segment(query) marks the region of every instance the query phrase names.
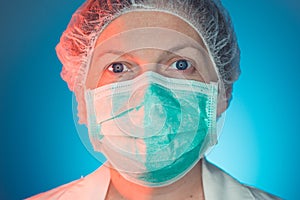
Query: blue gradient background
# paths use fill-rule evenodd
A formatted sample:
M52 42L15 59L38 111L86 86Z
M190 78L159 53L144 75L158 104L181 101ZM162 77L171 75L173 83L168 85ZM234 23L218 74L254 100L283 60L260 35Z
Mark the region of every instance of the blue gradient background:
M0 100L1 126L0 150L1 156L0 173L0 200L21 199L71 181L89 173L100 165L87 151L78 137L72 116L72 94L59 76L61 65L56 57L54 48L74 11L83 1L44 0L36 1L31 0L25 1L3 1L0 8L1 42ZM260 0L234 1L226 0L222 1L232 16L242 53L241 58L242 74L234 89L234 98L227 113L226 122L218 146L209 154L209 159L241 181L288 199L300 199L300 195L298 187L300 175L299 120L299 83L300 69L299 60L300 40L300 2L296 0Z

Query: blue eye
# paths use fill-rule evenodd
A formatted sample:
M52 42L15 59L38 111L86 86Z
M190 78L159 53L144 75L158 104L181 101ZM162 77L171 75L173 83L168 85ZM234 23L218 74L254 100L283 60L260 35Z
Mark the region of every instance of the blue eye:
M129 71L128 67L122 63L115 63L111 64L108 68L108 70L114 73L120 73L124 72Z
M189 61L182 59L183 60L179 60L173 63L172 63L171 67L174 69L176 68L178 70L185 70L191 67L191 63Z

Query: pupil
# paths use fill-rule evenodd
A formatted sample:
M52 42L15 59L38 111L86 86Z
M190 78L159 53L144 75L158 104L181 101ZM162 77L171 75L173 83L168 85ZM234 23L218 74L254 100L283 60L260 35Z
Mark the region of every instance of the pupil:
M179 60L176 64L176 68L180 70L184 70L187 69L188 65L188 62L185 60Z
M119 73L123 72L124 66L123 68L123 64L120 63L116 63L112 65L113 69L114 74L115 73Z

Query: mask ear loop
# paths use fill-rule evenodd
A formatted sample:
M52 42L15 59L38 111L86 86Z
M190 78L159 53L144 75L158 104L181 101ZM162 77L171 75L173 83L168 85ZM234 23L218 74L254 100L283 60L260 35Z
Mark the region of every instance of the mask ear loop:
M218 115L218 113L215 114L217 114L216 119L216 135L214 139L215 143L207 149L204 155L207 156L209 155L213 148L217 145L221 134L223 129L226 117L226 110L223 111L223 112ZM221 92L225 90L219 89L223 87L224 89L224 86L220 80L219 80L217 84L218 84L218 88L217 103L217 107L219 106L219 102L221 98L222 100L221 94L224 98L224 93ZM218 111L218 108L216 108L217 109Z

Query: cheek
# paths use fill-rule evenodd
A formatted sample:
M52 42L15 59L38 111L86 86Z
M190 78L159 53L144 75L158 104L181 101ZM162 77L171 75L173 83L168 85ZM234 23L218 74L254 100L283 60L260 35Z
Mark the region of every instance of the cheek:
M102 74L100 67L96 66L98 65L93 62L92 63L89 68L89 70L87 76L86 83L86 87L90 89L95 89L97 86L99 82L100 78Z
M105 70L102 74L102 75L99 79L97 83L97 87L98 87L109 84L113 83L126 81L131 80L135 78L140 74L140 71L141 70L132 68L131 71L120 73L115 73L108 71L110 70Z
M208 79L205 74L201 73L196 69L193 67L192 69L188 71L185 71L181 74L183 75L185 79L192 80L194 80L200 82L206 83Z
M193 74L192 75L189 79L194 80L205 83L208 83L208 80L207 75L206 75L202 73L201 73L195 69Z
M98 87L112 83L116 82L119 79L115 76L112 76L110 72L105 71L100 78L97 83L97 87Z

